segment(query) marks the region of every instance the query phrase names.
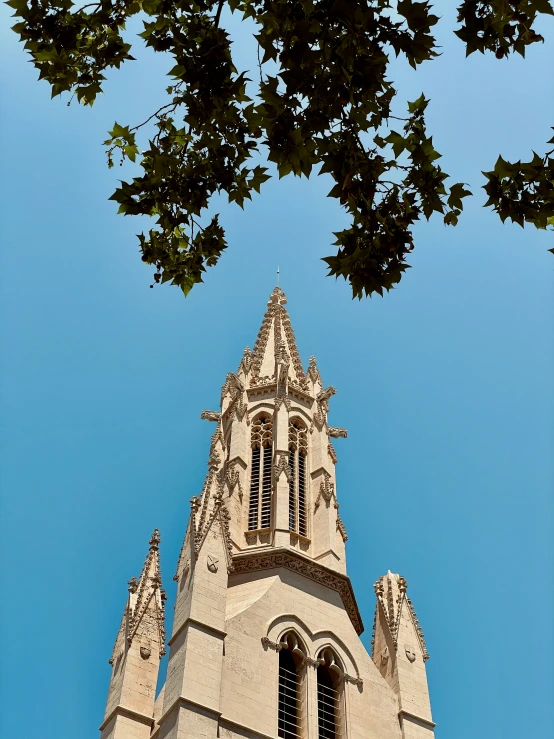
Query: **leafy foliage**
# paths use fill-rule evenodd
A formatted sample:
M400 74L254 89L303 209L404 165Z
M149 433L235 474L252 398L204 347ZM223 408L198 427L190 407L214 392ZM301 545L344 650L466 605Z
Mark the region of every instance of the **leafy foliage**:
M176 283L186 295L228 246L217 216L208 219L208 207L214 194L222 193L242 207L269 177L268 168L257 164L263 146L281 178L289 174L309 177L315 165L335 182L328 196L338 199L351 217L351 227L336 233L337 254L326 258L330 274L349 280L354 296L382 294L400 281L414 246L411 228L418 219L440 212L446 224L455 226L469 192L461 182L448 186L425 122L426 97L408 103L405 118L390 114L396 91L387 76L389 54L403 55L414 68L438 55L431 29L439 21L428 1L399 0L393 9L389 0L102 0L76 9L70 0L8 0L19 20L15 26L41 75L52 87L52 97L67 91L89 106L101 91L106 70L133 58L123 35L127 19L140 13L144 19L143 41L155 51L170 54L174 61L167 90L169 101L144 122L131 127L115 123L106 142L109 167L117 156L138 163L143 173L118 187L112 196L124 215L150 215L156 227L138 237L143 261L156 266L155 281ZM469 52L492 50L499 58L513 52L524 54L527 45L543 39L531 29L539 13L554 13L550 0L465 0L458 10L461 27L457 32ZM553 161L548 155L525 164L511 164L499 158L494 171L486 173L489 203L502 217L544 228L554 216ZM224 6L256 23L259 81L252 94L253 83L233 65L230 36L219 26ZM136 134L148 123L153 130L147 149L139 154ZM391 120L400 122L395 131L388 128Z

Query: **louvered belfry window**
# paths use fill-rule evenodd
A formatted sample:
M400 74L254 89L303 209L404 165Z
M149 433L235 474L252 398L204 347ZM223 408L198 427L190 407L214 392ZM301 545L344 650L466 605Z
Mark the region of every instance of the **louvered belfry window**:
M272 463L272 450L273 438L272 421L269 415L261 415L253 422L251 438L252 453L251 460L251 479L249 509L248 530L256 530L262 528L271 528L271 489L272 477L271 473Z
M283 739L299 739L303 735L302 728L305 723L305 692L304 673L305 656L294 633L290 632L282 638L280 643L282 647L279 653L279 667L278 724L278 736Z
M318 730L318 739L340 739L341 731L341 705L340 678L342 671L331 649L325 649L323 653L319 655L319 664L317 671Z
M307 483L306 479L307 469L307 428L300 420L296 419L289 424L289 466L290 470L289 493L289 530L307 537Z

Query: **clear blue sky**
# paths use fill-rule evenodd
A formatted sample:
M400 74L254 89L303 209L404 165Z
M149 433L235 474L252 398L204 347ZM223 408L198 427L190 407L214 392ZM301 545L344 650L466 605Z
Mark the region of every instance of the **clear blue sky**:
M245 345L253 345L278 264L303 362L315 353L325 382L337 386L329 419L349 431L349 439L338 441L338 494L348 533L348 566L366 626L365 643L369 643L374 605L373 582L389 568L405 576L432 655L427 667L439 739L515 739L554 736L553 558L554 264L552 235L499 222L483 205L481 170L491 168L499 153L518 160L543 149L553 123L554 22L543 23L547 43L531 47L527 59L464 58L463 45L452 35L454 3L441 2L438 31L443 57L415 72L402 63L392 69L404 99L430 96L429 125L445 169L475 192L457 229L447 229L439 219L417 225L413 265L397 290L383 298L352 302L347 284L328 279L320 258L330 253L331 232L346 223L340 209L326 197L329 181L271 180L245 211L221 204L230 250L186 300L176 288L149 289L152 272L138 258L135 233L143 226L118 215L109 198L121 170L107 170L101 143L115 119L122 124L142 121L161 97L167 61L139 52L139 60L111 77L92 111L53 100L10 30L5 5L0 33L2 182L1 453L3 585L1 738L64 739L94 736L103 714L110 670L108 662L124 604L127 580L140 572L152 528L161 528L164 583L172 603L174 569L192 497L200 492L212 428L199 418L202 408L216 409L225 374L236 369ZM251 50L244 31L233 24L239 61Z

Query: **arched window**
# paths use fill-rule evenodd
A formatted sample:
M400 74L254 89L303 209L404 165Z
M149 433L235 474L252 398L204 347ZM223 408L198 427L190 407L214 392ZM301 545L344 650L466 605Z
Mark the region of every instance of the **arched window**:
M306 499L307 487L306 477L307 469L307 427L298 419L294 419L289 426L289 462L290 470L289 493L289 529L303 536L307 536L307 503Z
M273 435L271 418L267 415L260 415L253 423L251 437L252 454L251 459L251 477L249 511L248 530L254 530L261 528L269 528L271 524L271 482L272 448Z
M318 728L318 739L339 739L341 734L340 730L341 724L341 679L343 672L331 648L325 648L319 656L319 665L317 669Z
M294 632L290 632L281 639L279 655L279 688L278 711L278 736L284 739L299 739L302 735L305 712L304 685L304 669L305 655Z

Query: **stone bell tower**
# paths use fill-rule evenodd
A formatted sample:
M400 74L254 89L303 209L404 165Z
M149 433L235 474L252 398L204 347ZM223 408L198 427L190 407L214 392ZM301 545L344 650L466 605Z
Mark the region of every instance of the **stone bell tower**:
M425 668L426 646L403 578L390 572L377 580L372 657L361 643L362 621L346 568L345 550L346 530L339 514L335 468L337 456L332 440L348 436L346 430L328 425L329 401L336 389L324 386L313 356L305 373L299 356L283 293L278 287L273 291L253 350L246 349L236 373L229 373L223 386L219 411L204 411L201 418L214 423L207 474L201 494L191 500L191 511L175 577L177 589L166 680L154 704L153 688L163 645L163 605L156 536L138 585L134 581L114 652L112 678L101 739L278 739L432 739L433 731ZM140 630L144 613L160 628Z

